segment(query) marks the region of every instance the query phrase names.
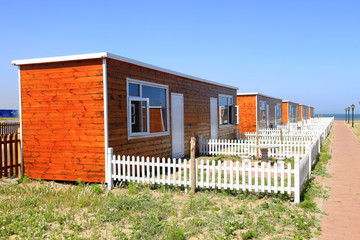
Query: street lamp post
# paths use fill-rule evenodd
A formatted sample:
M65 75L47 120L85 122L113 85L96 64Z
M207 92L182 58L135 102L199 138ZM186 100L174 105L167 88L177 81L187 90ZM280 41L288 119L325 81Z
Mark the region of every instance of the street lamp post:
M348 125L349 123L349 119L350 115L349 117L350 111L350 107L346 108L348 109Z
M352 127L354 127L354 111L355 105L353 104L351 105L352 113Z
M345 116L345 123L347 123L347 108L345 108L345 113L346 111Z

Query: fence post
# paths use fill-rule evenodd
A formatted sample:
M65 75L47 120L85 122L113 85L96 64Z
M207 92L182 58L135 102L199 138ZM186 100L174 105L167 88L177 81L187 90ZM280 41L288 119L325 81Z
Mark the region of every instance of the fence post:
M312 163L312 144L310 144L307 146L307 150L306 150L309 154L309 177L311 173Z
M195 151L196 141L195 137L191 137L190 146L190 155L191 177L191 189L192 193L195 193L196 185L196 174L195 157Z
M106 183L107 181L108 190L109 190L113 189L113 185L112 172L112 168L113 152L113 148L108 148L107 159L106 158L107 163L107 167L108 171L107 170L107 174L106 178L107 176Z
M300 160L299 155L296 155L294 158L294 168L295 172L294 181L295 188L294 197L294 202L296 203L300 203L300 189L301 191L300 184Z
M201 135L199 135L199 151L200 155L204 154L203 145L203 136Z

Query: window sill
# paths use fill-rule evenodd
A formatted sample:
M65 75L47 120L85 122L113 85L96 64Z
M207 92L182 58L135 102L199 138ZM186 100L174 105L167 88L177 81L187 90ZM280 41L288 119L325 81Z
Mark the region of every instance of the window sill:
M167 132L153 133L145 135L133 136L129 136L128 134L128 140L136 139L147 138L153 137L164 136L170 135L170 133L168 130Z
M232 126L236 126L236 124L227 124L225 125L219 125L219 128L223 128Z

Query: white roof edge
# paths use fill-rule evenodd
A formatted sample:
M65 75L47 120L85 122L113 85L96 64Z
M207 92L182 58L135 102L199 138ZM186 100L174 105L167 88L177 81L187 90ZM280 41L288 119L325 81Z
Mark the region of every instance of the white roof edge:
M287 102L299 105L301 105L297 103L289 100L283 100L283 102Z
M257 95L260 93L258 92L250 92L246 93L237 93L237 95Z
M236 94L241 96L244 95L259 95L261 96L275 99L283 101L282 100L281 98L278 98L267 95L257 92L251 92L247 93L238 93Z
M99 53L82 54L76 55L72 55L55 57L39 58L19 60L12 60L12 64L17 66L29 64L47 63L54 62L70 61L77 60L91 59L102 58L108 58L117 60L144 67L163 72L198 81L203 82L210 84L229 88L238 90L238 88L233 86L228 85L215 82L185 74L167 69L149 64L132 59L106 52L101 52Z
M91 59L102 58L107 57L107 52L103 52L99 53L83 54L74 55L62 56L54 57L38 58L19 60L13 60L12 63L13 65L17 66L29 64L45 63L56 62L69 61L76 60Z

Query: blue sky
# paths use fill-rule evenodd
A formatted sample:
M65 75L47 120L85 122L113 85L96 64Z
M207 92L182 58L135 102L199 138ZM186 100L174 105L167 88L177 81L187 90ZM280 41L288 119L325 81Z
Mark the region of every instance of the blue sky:
M344 108L354 103L360 110L360 1L303 0L263 1L91 1L34 1L1 1L0 9L0 108L18 108L18 88L17 67L11 66L11 60L108 51L112 53L191 75L239 87L239 92L258 92L283 99L314 106L317 113L344 113Z

